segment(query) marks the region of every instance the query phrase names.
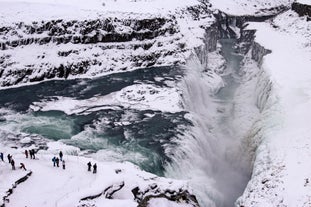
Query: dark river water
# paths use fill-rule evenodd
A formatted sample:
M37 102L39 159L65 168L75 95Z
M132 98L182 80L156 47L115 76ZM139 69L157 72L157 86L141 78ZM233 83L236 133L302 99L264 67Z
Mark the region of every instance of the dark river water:
M16 133L24 133L41 135L51 140L60 140L66 143L94 153L99 150L107 150L109 153L102 159L122 161L130 161L138 165L145 170L163 176L164 164L170 160L165 153L165 146L172 143L169 141L176 136L176 133L181 133L183 126L190 124L184 119L184 112L173 113L149 110L143 110L124 108L121 106L98 110L85 114L74 114L68 115L62 111L36 111L30 110L30 106L35 102L53 100L55 96L60 97L70 97L78 100L82 100L100 96L104 96L113 92L119 91L123 88L138 83L145 83L167 88L167 82L173 83L178 82L182 75L182 70L177 67L161 67L155 68L141 69L129 72L114 74L94 79L58 80L44 82L39 84L4 90L0 90L0 106L2 110L0 125L1 130L13 131Z

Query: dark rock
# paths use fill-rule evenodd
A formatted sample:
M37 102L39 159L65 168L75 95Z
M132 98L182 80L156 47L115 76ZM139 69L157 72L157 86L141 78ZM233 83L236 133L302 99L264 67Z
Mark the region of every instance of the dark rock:
M291 6L292 10L293 10L301 16L308 15L306 16L311 17L311 5L301 4L302 3L295 2L293 3L292 4L292 8ZM309 3L311 4L311 2ZM310 21L310 18L309 19Z
M141 200L138 205L138 207L148 207L148 204L151 199L156 198L165 198L168 200L178 203L180 203L180 202L188 204L194 207L200 207L200 206L195 196L191 194L187 191L177 192L176 191L172 194L174 195L170 195L162 193L157 195L148 195Z

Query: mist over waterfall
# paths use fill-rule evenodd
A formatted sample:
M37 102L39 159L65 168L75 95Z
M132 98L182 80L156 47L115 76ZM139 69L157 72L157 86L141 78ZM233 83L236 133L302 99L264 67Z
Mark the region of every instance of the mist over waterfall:
M215 75L211 76L202 65L197 57L193 56L187 65L184 79L181 85L183 92L184 107L188 111L187 118L191 121L193 125L187 132L176 141L179 145L172 155L173 162L167 166L166 171L167 176L190 180L190 184L199 198L201 206L206 207L212 206L225 207L233 206L236 199L242 194L250 176L250 163L247 157L242 134L244 134L239 131L245 129L239 127L241 118L234 117L243 106L238 103L244 92L244 88L240 86L243 74L240 70L242 63L242 57L234 52L235 40L221 40L222 49L221 50L222 54L226 60L226 67L225 72L220 78Z

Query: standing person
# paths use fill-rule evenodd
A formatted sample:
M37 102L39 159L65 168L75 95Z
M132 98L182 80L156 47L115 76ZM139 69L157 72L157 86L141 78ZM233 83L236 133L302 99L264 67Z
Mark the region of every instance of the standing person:
M35 159L35 150L33 148L32 151L33 159Z
M62 160L62 166L65 171L65 160Z
M25 155L27 159L28 157L28 152L29 151L25 150Z
M20 163L20 168L26 170L24 171L28 170L26 169L24 164L22 163Z
M93 166L93 172L94 174L97 173L97 167L96 162Z
M30 159L34 158L33 157L32 150L29 150Z
M59 158L57 156L56 161L56 166L59 167Z
M62 151L59 152L60 161L62 161L63 155Z
M52 159L53 165L55 168L56 164L56 159L55 155Z
M4 162L3 153L1 151L0 155L0 159Z
M88 171L91 171L91 166L92 166L91 162L89 162L87 163L88 169Z
M12 170L15 170L15 163L14 158L13 160L11 157L10 162L12 166Z
M7 156L9 163L11 163L12 156L9 154Z

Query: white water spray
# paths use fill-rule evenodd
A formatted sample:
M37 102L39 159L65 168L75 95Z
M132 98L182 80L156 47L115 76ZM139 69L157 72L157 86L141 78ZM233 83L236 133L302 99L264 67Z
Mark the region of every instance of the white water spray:
M249 159L240 159L245 155L243 150L241 132L236 128L235 117L236 106L234 101L239 85L239 71L241 58L233 55L232 43L224 42L223 53L227 60L227 73L223 78L225 85L218 93L211 91L211 85L221 86L222 82L211 76L206 74L203 67L195 56L188 62L186 76L183 81L182 85L185 109L189 112L188 117L194 125L190 130L179 139L176 140L179 146L177 149L167 149L170 154L173 154L172 161L166 168L166 175L172 177L183 179L188 179L196 194L202 207L225 207L234 206L234 202L242 193L249 179L250 173L250 168L249 163L243 161Z

